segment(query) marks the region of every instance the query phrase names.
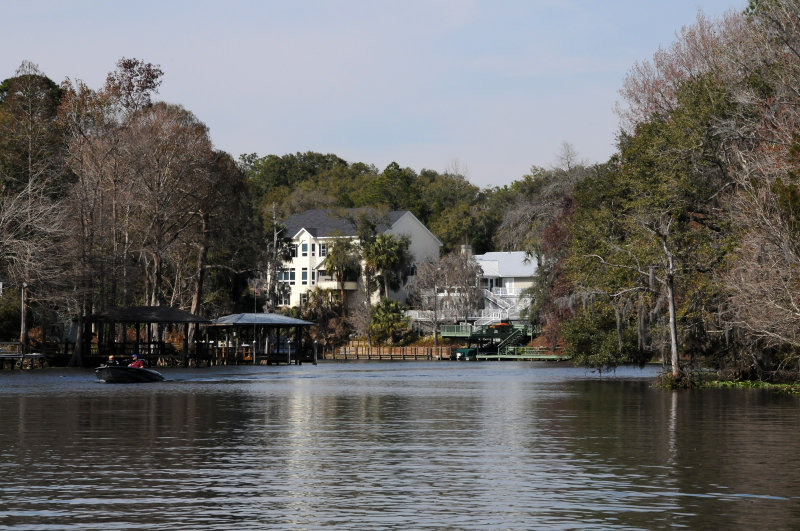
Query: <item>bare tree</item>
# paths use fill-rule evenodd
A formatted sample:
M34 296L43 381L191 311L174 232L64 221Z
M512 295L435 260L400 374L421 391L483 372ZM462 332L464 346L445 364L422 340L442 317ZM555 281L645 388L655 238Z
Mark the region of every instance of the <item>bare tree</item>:
M285 262L290 260L293 243L285 233L285 228L277 219L277 205L273 204L268 230L265 234L256 275L259 284L266 287L266 308L270 311L277 309L281 298L289 293L288 286L284 283L279 281L279 276L284 267Z
M729 12L719 21L710 20L700 12L695 23L681 28L676 39L669 47L659 49L653 56L651 60L637 63L630 69L619 92L625 104L617 105L616 111L620 117L623 130L632 134L637 124L648 121L654 116L667 114L676 108L678 91L685 82L696 79L711 72L721 73L730 67L730 50L736 50L746 38L744 34L745 18L741 13Z
M61 86L63 96L59 111L59 123L66 133L66 165L76 180L65 197L69 205L67 227L71 235L71 244L65 248L65 258L70 267L73 288L65 293L65 306L70 307L73 314L79 316L78 339L73 362L79 365L87 317L99 307L128 303L132 298L134 261L134 241L132 227L136 189L136 161L126 153L123 138L130 132L127 126L131 116L150 103L150 96L157 88L161 73L159 67L136 60L121 60L116 71L111 73L104 89L95 91L79 80L66 79ZM143 75L149 81L140 81Z
M159 305L162 297L162 276L164 272L164 261L170 248L184 233L192 228L202 207L203 196L211 190L210 167L213 160L213 152L206 127L189 112L180 107L158 103L133 115L121 140L125 160L133 172L131 177L135 184L132 197L131 230L136 242L136 251L146 270L147 301L152 305Z
M51 199L47 194L47 187L44 182L31 181L20 192L0 197L0 263L7 278L24 289L29 288L43 297L55 286L62 275L62 264L60 259L59 246L64 237L63 222L63 206L58 202ZM23 295L20 336L23 351L27 351L27 325L25 317L29 295L27 301Z
M452 311L453 320L459 318L465 319L476 314L483 304L483 295L480 285L480 280L482 273L481 267L474 257L456 252L443 256L440 261L441 265L446 273L445 280L444 296L447 309Z
M438 346L439 327L443 319L444 299L440 295L443 291L447 282L446 275L440 260L418 262L415 267L415 274L409 282L407 288L411 307L417 310L428 321L432 323L435 345Z
M64 81L65 100L60 110L61 122L69 132L68 165L77 178L69 197L72 206L71 227L74 234L75 294L80 298L79 313L86 317L98 306L128 304L136 300L156 305L166 302L198 311L201 304L210 246L222 240L223 216L232 224L250 212L238 204L245 195L244 176L230 157L214 151L206 127L190 112L179 106L152 102L151 96L160 83L161 69L138 60L122 59L102 90L94 91L79 82Z
M436 260L417 263L415 274L408 283L409 303L434 325L434 342L438 347L438 333L440 324L459 316L466 318L473 315L482 303L482 295L480 285L481 268L473 257L454 252Z
M5 276L26 291L27 286L44 299L60 277L55 266L55 246L63 235L58 197L62 190L62 136L55 120L60 93L57 86L32 63L24 61L11 79L5 81L0 95L0 195L2 202L0 216L0 254ZM22 297L20 343L27 349L27 325L25 317L30 296Z
M738 106L736 111L718 122L716 133L725 139L735 191L730 204L730 214L741 234L741 240L731 267L722 279L730 292L725 316L726 326L744 330L755 345L747 362L751 367L759 367L764 347L800 346L800 306L797 300L798 265L800 261L800 210L797 148L800 125L800 45L800 1L785 0L780 2L759 2L752 5L742 29L743 37L733 41L722 56L726 59L725 77ZM799 358L790 355L784 361Z
M148 107L152 104L151 98L153 93L157 93L162 81L163 72L159 66L133 58L122 58L117 63L117 69L108 74L105 86L105 91L126 112L130 113Z
M586 162L580 159L579 153L571 143L564 141L559 152L556 157L558 165L555 169L559 169L568 174L574 169L586 166Z

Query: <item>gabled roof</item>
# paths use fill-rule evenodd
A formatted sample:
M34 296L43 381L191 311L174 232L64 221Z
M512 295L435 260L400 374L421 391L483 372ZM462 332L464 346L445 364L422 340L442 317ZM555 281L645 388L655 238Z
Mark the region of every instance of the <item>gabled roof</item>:
M536 265L535 261L529 260L525 252L521 251L516 251L512 252L491 252L480 255L473 256L482 268L484 277L495 277L512 278L531 277L536 274Z
M218 318L210 323L215 326L246 326L261 325L275 327L283 327L306 326L313 325L314 323L279 314L267 313L239 313Z
M370 209L340 209L318 210L309 210L302 213L289 216L284 222L287 236L294 238L304 229L315 237L357 236L357 227L348 217L356 218L360 213L368 213ZM378 233L382 233L387 230L408 211L392 211L387 213L386 220L389 224L381 224L376 227Z
M126 323L206 323L209 321L204 318L179 309L167 306L133 306L131 307L117 307L92 315L92 320L97 321Z

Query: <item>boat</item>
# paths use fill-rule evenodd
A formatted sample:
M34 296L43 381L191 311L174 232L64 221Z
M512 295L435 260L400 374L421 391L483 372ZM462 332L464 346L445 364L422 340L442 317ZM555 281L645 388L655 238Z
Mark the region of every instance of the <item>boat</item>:
M106 383L135 383L156 382L165 380L164 376L158 372L152 369L123 366L106 365L102 365L96 368L95 373L98 379Z

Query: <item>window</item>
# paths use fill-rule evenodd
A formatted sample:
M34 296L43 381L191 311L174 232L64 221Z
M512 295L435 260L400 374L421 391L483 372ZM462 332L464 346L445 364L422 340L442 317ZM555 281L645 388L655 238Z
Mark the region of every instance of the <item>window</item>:
M288 306L291 304L290 299L290 293L286 292L288 293L280 293L279 298L278 304L281 306Z
M311 273L311 285L315 285L316 277L316 271L312 270Z
M320 246L320 251L319 256L322 257L326 256L327 254L327 244L323 243L321 243Z
M287 283L291 285L295 285L295 273L294 269L283 269L278 274L278 281L282 283Z
M290 246L290 257L292 258L296 258L298 255L298 248L297 244L294 244Z
M301 294L300 295L300 305L301 307L305 305L308 301L308 293L303 293Z
M302 243L301 246L301 256L305 257L308 256L308 243Z
M313 242L311 245L311 255L312 257L315 256L316 246L315 242L314 244Z
M301 275L301 285L307 285L308 283L308 269L306 268L302 268Z

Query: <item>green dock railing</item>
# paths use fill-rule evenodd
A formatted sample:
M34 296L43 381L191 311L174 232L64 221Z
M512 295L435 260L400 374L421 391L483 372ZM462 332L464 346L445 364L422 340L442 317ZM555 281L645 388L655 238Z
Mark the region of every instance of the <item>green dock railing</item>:
M497 353L480 353L476 356L478 360L507 360L530 361L562 361L569 360L570 356L554 353L546 347L533 347L512 346L499 349Z

